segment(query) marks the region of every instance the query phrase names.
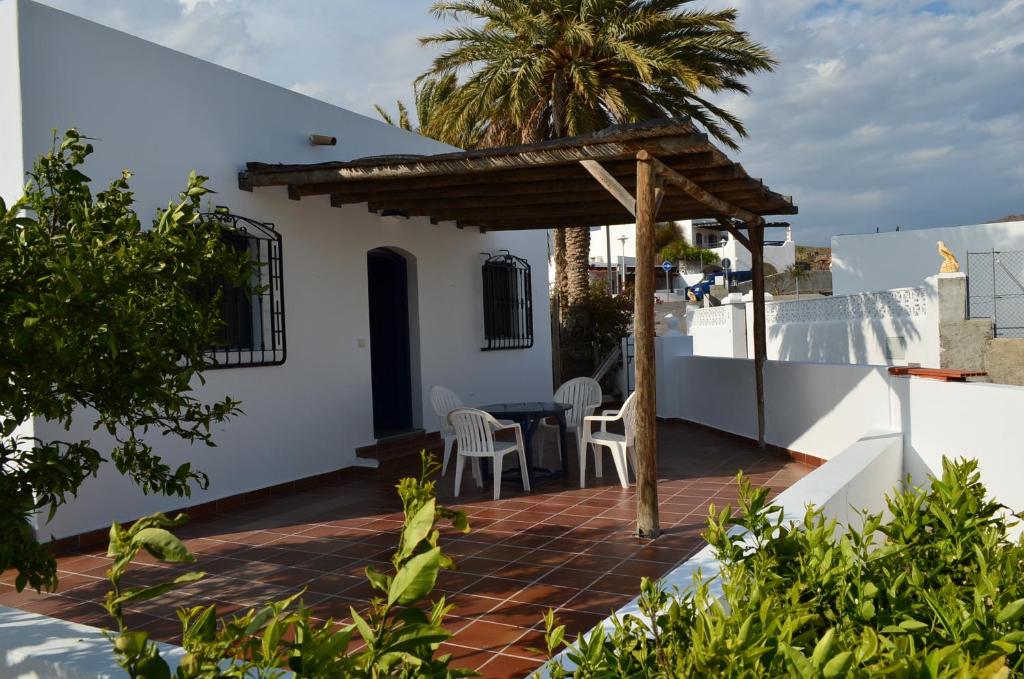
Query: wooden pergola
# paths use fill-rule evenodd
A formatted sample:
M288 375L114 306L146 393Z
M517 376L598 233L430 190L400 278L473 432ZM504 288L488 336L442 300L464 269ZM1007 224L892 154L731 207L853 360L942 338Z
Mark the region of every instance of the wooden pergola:
M333 207L365 203L370 211L382 214L429 218L429 224L453 222L458 229L473 227L485 231L586 227L636 222L637 262L653 262L655 221L714 218L753 254L754 350L759 445L763 447L765 430L763 368L766 352L765 339L763 262L764 216L797 214L791 198L773 192L731 160L687 119L671 119L609 127L597 133L533 144L420 156L381 156L342 162L296 165L249 163L238 179L243 190L285 185L290 199L327 195ZM638 534L655 538L660 532L658 516L654 352L654 306L655 272L652 267L639 266L635 282L635 387L637 394L636 434Z

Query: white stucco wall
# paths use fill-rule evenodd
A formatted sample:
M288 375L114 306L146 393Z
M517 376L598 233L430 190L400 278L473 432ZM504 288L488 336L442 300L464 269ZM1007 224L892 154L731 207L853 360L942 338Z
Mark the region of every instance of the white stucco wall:
M872 365L896 365L917 364L923 367L940 367L939 324L937 277L932 275L919 287L790 301L767 302L766 307L766 346L768 359L830 363L846 363ZM746 327L753 327L753 304L746 304ZM753 356L753 335L747 332L747 356Z
M693 354L703 356L747 358L747 326L745 304L724 304L718 307L696 308L692 305L687 306L686 330L693 338Z
M1024 411L1024 387L983 383L950 383L927 379L890 376L886 367L769 361L765 365L766 438L769 443L829 460L871 429L901 432L904 445L903 474L909 474L915 483L923 483L929 473L940 473L942 456L978 458L983 480L991 495L1017 512L1024 509L1024 487L1019 483L1024 467L1020 454L1021 429L1018 414ZM753 362L749 360L695 356L676 356L666 363L666 374L657 374L659 417L680 417L753 439L757 438Z
M837 295L884 290L918 285L921 280L938 272L942 261L937 252L937 241L942 240L957 257L965 271L967 264L967 252L1024 250L1024 222L972 225L893 232L836 236L832 237L832 260L833 292Z
M20 195L24 180L24 168L21 162L22 154L22 141L21 100L17 29L18 4L12 0L0 0L0 103L0 176L0 196L9 207Z
M894 378L892 382L894 393L894 424L902 430L906 441L905 454L905 472L911 475L915 483L923 482L928 472L940 473L942 456L979 458L982 480L992 496L1015 511L1024 511L1024 486L1020 483L1024 472L1024 460L1021 455L1021 425L1019 414L1024 411L1024 387L978 383L949 383L920 379Z
M766 438L770 444L828 459L851 444L869 428L887 429L890 425L890 401L887 384L887 369L879 367L769 361L765 366ZM751 360L697 356L678 356L671 362L669 375L658 375L659 415L690 420L753 439L757 438L756 408L753 364ZM674 415L665 414L660 405L663 395L671 389L678 393L666 402L677 404L678 410Z
M172 466L188 460L211 476L210 490L193 494L189 505L351 465L356 447L373 443L369 351L359 343L369 338L365 253L378 246L394 247L414 257L418 304L420 381L413 389L422 406L418 419L429 429L437 428L426 395L433 384L446 384L470 403L543 398L551 395L550 336L545 279L546 241L543 231L480 234L474 229L457 230L453 224L432 225L425 219L378 218L361 204L332 209L326 196L290 202L284 189L237 190L237 173L247 161L296 163L338 160L392 153L433 153L447 148L431 140L31 2L0 0L3 13L19 7L26 161L49 148L51 128L76 127L98 140L85 172L100 186L126 167L133 169L138 212L145 219L179 192L192 168L210 177L214 203L255 219L275 223L282 236L288 358L283 366L211 371L201 396L212 400L229 394L242 400L245 414L216 432L217 448L190 449L157 436L158 450ZM481 253L504 248L527 259L534 267L534 348L527 350L482 352ZM66 536L182 504L182 499L145 496L108 468L45 528L42 535ZM68 434L45 422L36 422L37 436L90 437L99 442L85 417ZM337 147L311 147L305 139L311 132L336 135Z
M937 276L932 276L921 287L790 301L770 301L766 303L766 349L768 360L870 365L917 364L924 367L940 367ZM753 327L753 304L748 303L699 309L687 308L687 331L693 338L695 355L743 358L753 355L753 336L747 329Z

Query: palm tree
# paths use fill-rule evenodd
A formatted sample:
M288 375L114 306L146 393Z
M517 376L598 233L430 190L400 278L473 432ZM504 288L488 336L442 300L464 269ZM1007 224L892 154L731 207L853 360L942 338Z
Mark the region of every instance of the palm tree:
M451 133L438 129L434 121L434 113L442 103L452 96L458 85L455 73L435 78L421 78L413 85L413 99L417 125L413 126L408 107L400 100L396 101L397 117L393 116L379 104L374 104L374 108L383 121L391 125L415 132L461 148L474 148L480 144L480 138L473 129L463 133Z
M688 116L729 148L747 133L739 118L707 99L708 95L749 90L740 78L756 72L771 70L776 62L769 51L736 28L737 10L712 11L684 9L694 0L439 0L431 9L439 19L452 19L459 24L420 41L443 49L419 81L456 76L463 78L446 99L432 111L431 128L440 138L477 137L484 146L531 142L596 131L608 125L659 118ZM567 229L566 244L570 304L586 295L589 258L589 229Z

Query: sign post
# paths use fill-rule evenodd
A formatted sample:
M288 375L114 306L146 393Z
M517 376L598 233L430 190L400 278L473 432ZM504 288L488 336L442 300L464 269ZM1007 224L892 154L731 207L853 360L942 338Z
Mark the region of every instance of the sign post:
M668 260L662 261L661 267L665 273L666 283L666 288L671 294L672 290L672 287L670 275L670 272L673 267L672 263Z

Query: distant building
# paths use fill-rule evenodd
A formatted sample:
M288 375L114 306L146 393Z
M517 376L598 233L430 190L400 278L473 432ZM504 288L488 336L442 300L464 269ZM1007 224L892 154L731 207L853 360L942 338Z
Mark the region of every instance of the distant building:
M692 245L710 250L718 255L720 259L730 259L732 270L743 271L750 270L752 265L751 253L714 220L699 220L690 222L679 222L684 236ZM796 246L792 238L792 227L787 223L768 224L766 232L764 253L765 271L767 275L783 271L796 262Z

